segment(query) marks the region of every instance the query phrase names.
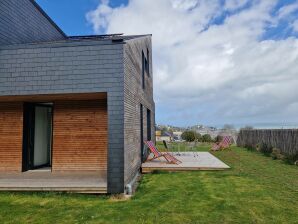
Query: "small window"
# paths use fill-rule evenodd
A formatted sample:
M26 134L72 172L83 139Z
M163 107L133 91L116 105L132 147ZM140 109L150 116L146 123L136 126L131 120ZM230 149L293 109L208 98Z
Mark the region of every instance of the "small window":
M151 139L151 112L148 108L147 110L147 140L150 141Z
M145 152L144 151L144 128L143 113L143 106L144 105L140 104L140 139L141 155L142 160L143 162L145 158L144 157Z
M147 75L150 76L150 55L148 47L147 49L147 64L146 68L147 72Z
M143 50L142 53L142 88L145 89L145 78L146 64L147 63L146 60Z

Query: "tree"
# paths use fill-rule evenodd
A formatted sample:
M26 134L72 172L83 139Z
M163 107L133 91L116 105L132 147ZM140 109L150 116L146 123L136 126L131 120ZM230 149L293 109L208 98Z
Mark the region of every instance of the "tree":
M212 142L212 139L210 135L208 134L204 134L202 137L202 141L205 142Z
M195 140L197 136L196 132L192 131L184 131L181 136L182 139L188 142L192 142L195 141Z
M199 141L198 142L202 141L202 137L200 133L195 132L195 140Z

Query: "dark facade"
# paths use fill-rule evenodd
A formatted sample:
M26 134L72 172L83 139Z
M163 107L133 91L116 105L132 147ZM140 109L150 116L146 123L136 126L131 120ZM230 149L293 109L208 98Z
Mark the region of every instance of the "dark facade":
M13 44L25 43L47 41L57 40L66 38L66 36L33 0L1 0L0 3L0 45Z
M132 40L128 40L124 46L124 141L125 175L124 179L126 184L136 174L141 164L141 160L146 157L146 151L140 151L140 147L143 148L141 137L141 122L143 127L143 140L148 140L155 139L155 106L153 98L153 80L152 59L151 36ZM144 53L145 57L149 63L147 72L142 71L142 52ZM147 119L149 115L151 119ZM150 130L150 134L146 133Z
M95 94L106 93L108 134L107 165L107 180L109 193L122 193L126 184L130 182L140 169L141 161L141 121L140 106L143 105L143 141L150 137L154 139L155 106L153 99L153 85L151 35L137 36L112 36L74 37L66 37L63 33L45 14L33 1L25 0L0 0L0 102L18 101L23 104L36 96L55 95ZM142 50L148 63L144 77L142 70L143 64ZM24 17L28 18L24 24L20 23ZM142 80L144 79L145 87L143 89ZM146 132L151 129L151 136ZM150 126L146 125L149 120Z

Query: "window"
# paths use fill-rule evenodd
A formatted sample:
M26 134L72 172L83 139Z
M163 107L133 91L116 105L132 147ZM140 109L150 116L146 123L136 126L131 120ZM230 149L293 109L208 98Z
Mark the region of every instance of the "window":
M142 51L142 88L145 89L145 73L147 73L148 78L150 75L150 63L149 59L150 57L150 53L147 47L147 52L145 57L144 51Z
M150 55L148 47L147 49L147 64L146 68L147 72L147 75L150 76Z
M147 140L150 141L151 139L151 112L148 108L147 110Z
M143 50L142 53L142 88L145 89L145 70L146 62L145 59L146 61L145 56Z
M144 135L143 131L144 127L143 122L143 106L144 105L140 104L140 140L141 154L142 162L144 158Z

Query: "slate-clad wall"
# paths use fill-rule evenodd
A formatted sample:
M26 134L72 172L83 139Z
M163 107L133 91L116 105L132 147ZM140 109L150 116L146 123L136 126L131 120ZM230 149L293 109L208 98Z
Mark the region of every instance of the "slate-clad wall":
M65 38L63 34L36 8L32 2L34 0L0 0L0 45L13 44L35 42L56 40L60 40Z
M111 193L116 193L123 192L124 186L124 174L123 147L124 141L123 137L124 97L124 86L123 43L113 43L109 40L94 41L64 41L57 43L32 44L20 45L0 46L0 96L13 95L27 95L38 94L73 93L107 92L108 124L108 191Z
M144 128L143 132L145 141L147 138L147 108L151 110L151 132L152 140L155 140L155 105L153 99L153 86L152 53L151 36L147 36L145 37L139 38L127 41L124 47L124 69L125 73L124 84L124 127L124 149L125 171L125 184L129 183L139 170L141 165L141 156L140 119L140 104L143 104L143 120ZM147 56L147 47L150 53L149 59L150 63L150 76L145 75L145 89L142 88L142 49Z

